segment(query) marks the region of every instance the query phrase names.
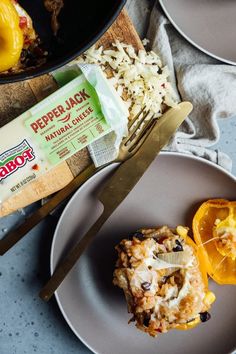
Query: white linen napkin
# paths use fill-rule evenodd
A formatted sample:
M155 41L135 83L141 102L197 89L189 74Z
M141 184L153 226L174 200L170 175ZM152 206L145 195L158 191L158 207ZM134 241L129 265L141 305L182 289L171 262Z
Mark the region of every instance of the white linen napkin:
M188 100L192 102L194 107L193 111L173 139L167 150L176 151L192 154L203 157L220 165L224 168L230 171L232 167L232 160L225 154L217 150L208 149L219 141L220 133L217 118L228 118L236 115L236 67L222 63L203 53L190 44L177 32L164 15L159 5L158 1L144 0L127 0L127 6L128 12L135 25L137 30L142 37L147 37L150 41L150 48L158 53L162 59L163 63L167 65L171 73L171 79L172 83L178 93L181 100Z

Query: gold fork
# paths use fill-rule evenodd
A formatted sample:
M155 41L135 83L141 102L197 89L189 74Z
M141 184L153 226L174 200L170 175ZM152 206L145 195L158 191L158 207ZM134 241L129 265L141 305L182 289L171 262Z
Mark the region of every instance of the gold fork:
M145 111L144 107L128 125L128 130L129 132L127 137L123 139L119 151L118 157L113 161L97 169L93 164L90 165L80 174L65 187L60 191L55 194L52 198L41 207L30 215L21 225L14 230L8 233L0 242L0 255L3 255L20 240L44 218L60 204L64 201L74 192L87 180L98 171L110 164L114 162L124 162L136 153L148 135L155 123L154 116L150 116L150 111Z

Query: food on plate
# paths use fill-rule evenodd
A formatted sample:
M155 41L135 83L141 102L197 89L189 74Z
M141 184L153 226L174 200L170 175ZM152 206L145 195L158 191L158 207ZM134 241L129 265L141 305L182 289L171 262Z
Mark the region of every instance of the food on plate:
M174 90L169 80L169 71L167 67L163 66L159 56L153 51L148 52L144 49L137 52L132 45L121 43L117 39L110 49L104 49L101 45L98 49L95 45L75 61L79 63L87 63L100 65L112 84L126 103L130 112L130 120L144 108L150 112L150 116L160 117L167 107L173 107L177 105L177 98Z
M34 29L32 21L28 13L14 0L1 0L0 3L0 72L17 72L27 67L39 65L46 60L45 58L47 54L39 47L40 41Z
M51 24L51 25L54 35L57 35L57 33L59 29L60 26L58 21L58 17L64 5L64 0L44 0L44 4L46 9L50 12L52 13Z
M209 310L215 299L214 294L208 290L208 282L206 270L203 264L197 247L190 237L187 235L188 229L180 225L175 229L170 229L167 225L160 228L142 229L135 233L128 239L123 239L116 248L118 252L118 258L114 275L113 283L123 289L128 305L128 311L134 315L129 322L136 321L136 327L154 337L161 333L165 333L172 329L179 329L186 330L194 327L201 322L205 322L210 319Z
M193 230L195 242L197 244L202 255L203 260L208 273L218 284L236 284L236 201L229 201L222 199L212 199L203 203L197 211L193 220Z

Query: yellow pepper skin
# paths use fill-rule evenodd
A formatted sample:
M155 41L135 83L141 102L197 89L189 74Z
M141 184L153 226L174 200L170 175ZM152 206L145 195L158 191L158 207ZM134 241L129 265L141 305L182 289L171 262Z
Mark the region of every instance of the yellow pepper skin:
M200 316L197 317L197 318L190 322L185 324L180 324L176 326L176 329L181 330L187 330L191 329L195 327L199 324L201 323Z
M197 211L193 219L193 229L194 239L199 248L199 252L201 255L202 262L207 272L212 278L216 282L221 285L226 284L231 284L236 285L236 262L235 253L236 245L235 241L236 225L236 201L229 201L222 199L212 199L203 203ZM231 250L229 251L224 249L224 244L219 244L220 235L226 241L228 236L232 241L230 244Z
M18 63L21 53L23 46L24 39L23 38L23 33L19 26L19 16L11 0L1 0L0 3L0 72L8 70Z

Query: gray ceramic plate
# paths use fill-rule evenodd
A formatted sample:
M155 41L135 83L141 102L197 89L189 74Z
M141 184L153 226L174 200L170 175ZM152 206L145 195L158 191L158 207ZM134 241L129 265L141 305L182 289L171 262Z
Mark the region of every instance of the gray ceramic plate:
M236 315L236 286L218 286L211 281L210 287L216 294L217 300L211 311L212 319L208 322L190 331L173 331L154 339L136 329L133 324L128 325L127 322L130 317L127 313L125 301L121 290L112 285L112 277L116 256L114 247L120 240L131 232L141 227L166 224L173 226L178 224L191 225L192 217L200 202L212 197L222 197L236 200L236 180L231 176L216 166L202 159L171 153L163 153L154 162L130 194L105 225L92 244L57 291L56 297L61 310L67 322L76 335L93 351L100 354L178 354L183 353L200 354L231 354L236 347L235 333ZM53 271L58 261L65 253L84 233L97 218L103 209L97 199L97 193L116 166L114 165L106 168L88 181L73 197L68 204L63 213L56 229L51 252L51 270Z
M236 46L234 45L236 40L236 0L159 0L160 3L168 18L178 31L190 42L198 48L211 56L230 64L236 65Z

